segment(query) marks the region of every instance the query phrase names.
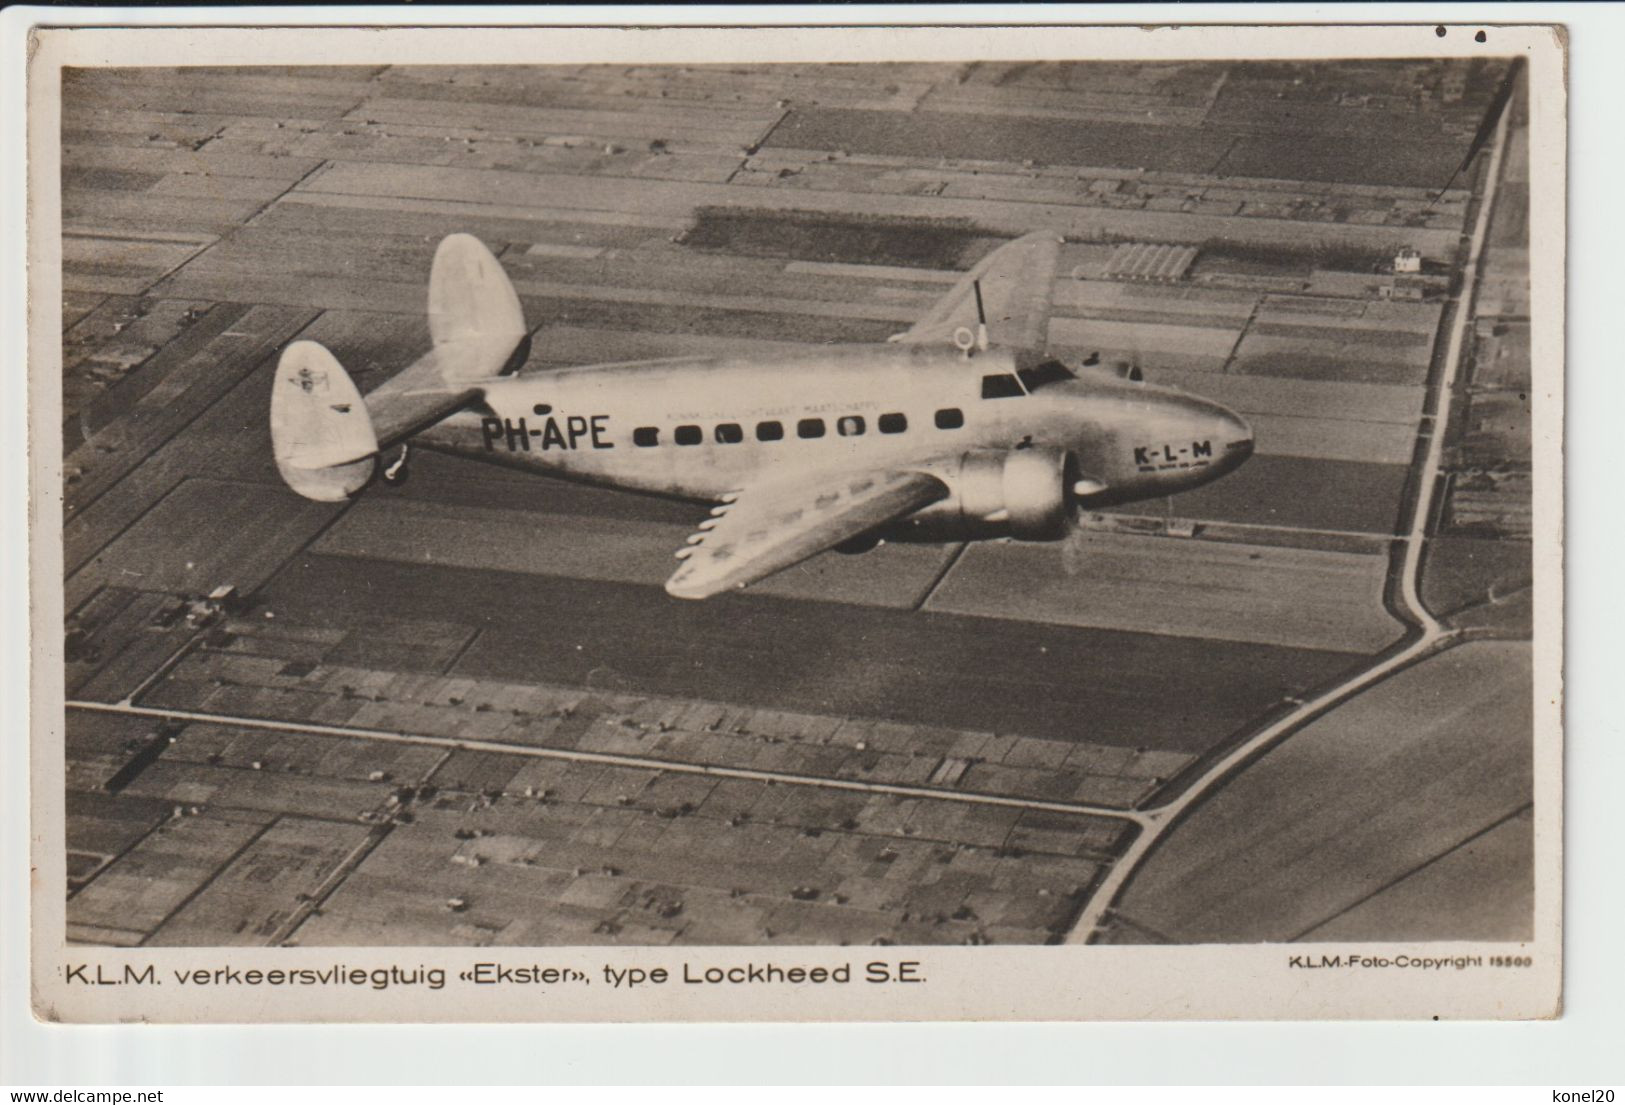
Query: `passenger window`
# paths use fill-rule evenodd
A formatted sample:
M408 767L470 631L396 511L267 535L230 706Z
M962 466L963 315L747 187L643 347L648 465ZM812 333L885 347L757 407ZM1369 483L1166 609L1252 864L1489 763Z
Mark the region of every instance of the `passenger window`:
M651 447L659 445L659 432L657 427L639 427L634 430L633 439L635 445L641 447Z
M693 425L683 425L677 427L674 432L674 440L678 445L689 446L700 444L704 438L700 427Z
M778 421L764 421L758 423L755 430L757 440L765 442L782 440L784 436L784 429L782 423Z
M957 408L945 408L937 411L935 417L935 423L938 429L948 430L961 428L964 424L963 412Z
M859 436L865 432L865 421L862 416L844 416L837 420L837 431L842 436Z
M797 425L797 432L799 437L805 439L813 439L820 438L825 435L826 430L824 421L820 418L807 418L799 421Z
M1025 392L1015 376L1002 373L987 375L982 378L982 399L992 399L1023 396Z
M736 423L723 423L717 425L715 431L715 438L718 443L729 444L736 444L743 441L743 429Z
M878 428L881 433L888 434L903 433L907 428L907 419L903 413L888 413L880 415L877 421Z

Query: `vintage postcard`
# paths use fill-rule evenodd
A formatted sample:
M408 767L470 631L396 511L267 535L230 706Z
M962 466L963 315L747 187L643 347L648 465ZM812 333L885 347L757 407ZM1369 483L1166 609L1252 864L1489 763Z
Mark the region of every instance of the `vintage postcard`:
M37 29L29 62L33 979L35 1015L62 1022L1541 1018L1561 1012L1562 620L1565 37L1561 27Z

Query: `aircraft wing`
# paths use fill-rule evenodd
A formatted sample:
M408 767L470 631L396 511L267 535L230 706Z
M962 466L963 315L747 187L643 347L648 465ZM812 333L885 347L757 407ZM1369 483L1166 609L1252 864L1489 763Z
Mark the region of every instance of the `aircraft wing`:
M1048 231L1033 232L997 248L974 267L912 328L889 339L894 342L919 343L950 343L961 326L974 334L978 321L976 289L979 283L991 343L1005 347L1040 350L1046 346L1054 279L1059 259L1061 235Z
M700 599L749 584L946 496L948 488L934 476L918 471L811 476L750 487L717 508L678 554L685 562L666 583L666 591L677 598Z

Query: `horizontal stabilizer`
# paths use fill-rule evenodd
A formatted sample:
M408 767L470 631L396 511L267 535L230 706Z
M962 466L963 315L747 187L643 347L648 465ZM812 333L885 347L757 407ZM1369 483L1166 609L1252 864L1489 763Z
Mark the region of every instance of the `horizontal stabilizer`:
M278 364L271 397L270 424L275 460L282 478L294 490L309 499L331 502L342 501L362 488L372 476L378 445L367 407L349 376L325 347L309 340L293 342L284 350Z
M423 430L483 397L483 387L445 381L442 362L438 351L431 352L366 395L380 449L384 449Z
M463 233L448 235L437 248L429 281L428 318L433 347L428 353L369 393L366 398L381 448L387 448L483 398L483 382L516 369L529 355L528 331L516 293L497 259L476 237Z

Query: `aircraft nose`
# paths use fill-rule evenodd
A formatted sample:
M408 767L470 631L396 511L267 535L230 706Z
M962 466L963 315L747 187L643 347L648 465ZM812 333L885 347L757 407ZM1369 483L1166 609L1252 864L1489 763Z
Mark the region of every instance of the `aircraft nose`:
M1231 469L1238 467L1253 455L1255 444L1253 430L1246 420L1233 412L1221 408L1219 419L1219 436L1223 443L1223 456L1226 466Z
M1211 442L1218 466L1224 472L1232 471L1243 463L1252 455L1254 448L1254 437L1252 428L1246 420L1225 406L1210 400L1200 400L1202 431Z

